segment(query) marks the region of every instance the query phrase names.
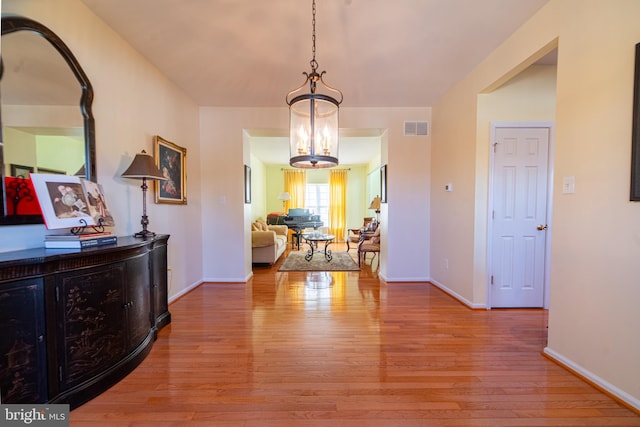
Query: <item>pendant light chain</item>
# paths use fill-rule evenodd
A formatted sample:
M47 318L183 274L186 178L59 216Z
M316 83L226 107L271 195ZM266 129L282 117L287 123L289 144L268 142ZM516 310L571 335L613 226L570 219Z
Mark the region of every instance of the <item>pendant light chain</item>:
M310 62L313 74L317 71L318 64L316 60L316 33L315 29L316 23L316 5L315 0L313 0L312 5L312 59Z

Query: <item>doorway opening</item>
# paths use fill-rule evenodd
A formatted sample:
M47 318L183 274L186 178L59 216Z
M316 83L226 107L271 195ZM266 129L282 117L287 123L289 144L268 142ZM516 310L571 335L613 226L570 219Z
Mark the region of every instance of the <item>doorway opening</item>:
M478 135L487 135L487 138L478 137L478 197L487 202L478 206L476 213L479 224L485 223L487 228L479 227L476 235L478 239L477 254L484 269L482 277L486 308L499 307L548 307L548 267L550 252L551 215L553 164L553 129L556 109L557 39L533 54L529 59L494 83L478 96ZM523 215L531 222L536 222L533 232L513 234L515 223L524 228L525 218L517 219L508 215ZM542 291L534 298L514 297L510 299L498 297L502 292L515 294L518 287L527 295ZM544 164L527 164L534 157L544 160ZM513 157L514 164L508 164L505 156ZM515 157L527 152L519 161Z

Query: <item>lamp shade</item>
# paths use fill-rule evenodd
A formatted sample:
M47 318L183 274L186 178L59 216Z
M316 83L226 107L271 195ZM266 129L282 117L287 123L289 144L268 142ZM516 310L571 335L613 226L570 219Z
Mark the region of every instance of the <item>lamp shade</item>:
M278 200L286 201L291 199L290 194L287 192L282 192L277 196Z
M374 210L379 211L381 206L381 199L379 196L375 196L370 205L369 208Z
M153 158L143 150L141 153L136 154L131 164L121 176L126 178L158 180L166 180L155 164Z

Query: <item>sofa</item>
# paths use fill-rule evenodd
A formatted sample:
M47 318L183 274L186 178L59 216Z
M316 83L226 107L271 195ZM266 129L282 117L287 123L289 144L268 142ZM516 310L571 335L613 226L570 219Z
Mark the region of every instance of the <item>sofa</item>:
M263 263L274 264L284 252L287 246L288 234L288 227L285 225L267 225L267 223L261 220L257 220L252 223L252 228L251 232L252 238L252 263Z

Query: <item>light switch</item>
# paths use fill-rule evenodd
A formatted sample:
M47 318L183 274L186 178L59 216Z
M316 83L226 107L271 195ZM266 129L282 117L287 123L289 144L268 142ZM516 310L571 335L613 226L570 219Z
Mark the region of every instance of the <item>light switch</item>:
M571 176L567 177L563 177L563 185L562 190L563 194L574 194L575 192L575 176Z
M445 191L448 192L452 192L453 190L453 185L452 183L449 183L445 184Z

